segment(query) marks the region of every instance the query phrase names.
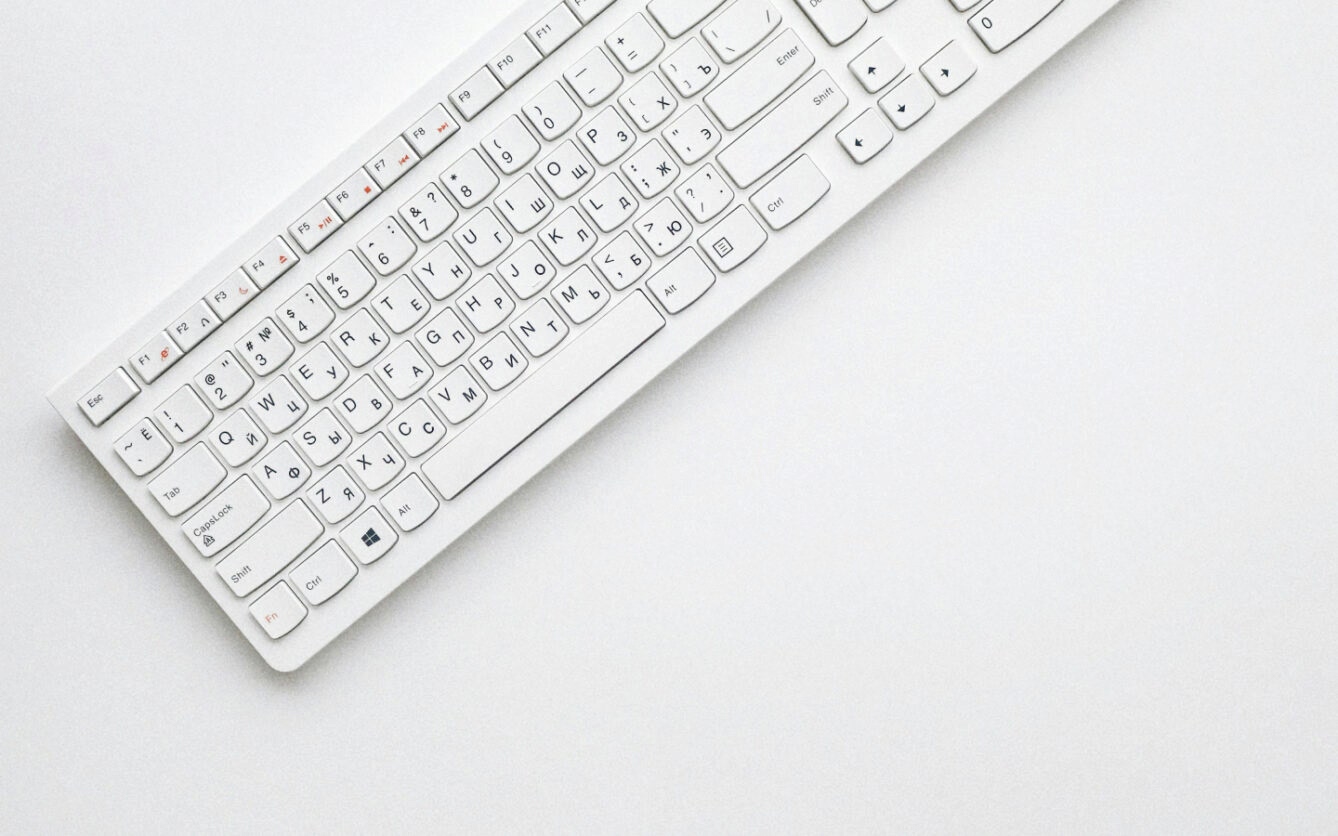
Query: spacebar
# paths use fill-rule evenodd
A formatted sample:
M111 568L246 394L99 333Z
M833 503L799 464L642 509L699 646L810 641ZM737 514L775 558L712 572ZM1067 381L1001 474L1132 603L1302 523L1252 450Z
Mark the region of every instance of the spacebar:
M449 501L457 495L664 326L664 320L643 293L637 290L556 355L534 374L426 463L422 472Z

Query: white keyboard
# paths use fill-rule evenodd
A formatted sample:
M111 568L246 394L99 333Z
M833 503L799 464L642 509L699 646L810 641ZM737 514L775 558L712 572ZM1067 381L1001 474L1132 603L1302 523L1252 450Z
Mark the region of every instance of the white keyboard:
M1097 0L532 0L51 393L52 404L271 666L296 669L660 372L1119 1Z

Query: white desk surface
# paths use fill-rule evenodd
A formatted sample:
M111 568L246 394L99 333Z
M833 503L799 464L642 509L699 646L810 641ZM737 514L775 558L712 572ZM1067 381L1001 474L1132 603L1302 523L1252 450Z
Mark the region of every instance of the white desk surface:
M0 829L356 829L374 824L536 830L1309 830L1338 827L1338 318L1335 14L1330 4L1130 0L635 400L299 673L270 672L45 405L42 393L483 32L516 2L136 3L17 3L0 28L3 304L0 547Z

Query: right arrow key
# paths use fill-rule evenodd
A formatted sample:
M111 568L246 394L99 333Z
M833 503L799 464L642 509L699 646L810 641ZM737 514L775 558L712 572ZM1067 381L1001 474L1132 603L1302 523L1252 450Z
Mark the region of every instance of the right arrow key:
M920 68L921 73L934 88L939 95L946 96L954 92L972 78L977 70L977 66L960 44L955 41L949 43L940 50Z

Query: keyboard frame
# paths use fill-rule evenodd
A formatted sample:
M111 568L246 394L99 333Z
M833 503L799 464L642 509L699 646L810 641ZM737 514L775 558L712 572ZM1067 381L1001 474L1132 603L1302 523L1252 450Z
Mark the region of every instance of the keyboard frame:
M303 284L397 208L483 137L631 15L644 11L645 0L618 0L500 97L307 255L255 300L232 317L101 426L95 428L78 407L77 399L138 350L152 333L163 329L275 236L288 237L286 228L438 102L459 120L448 94L560 1L531 0L502 21L197 272L49 393L48 399L91 452L271 667L290 672L303 664L717 327L813 250L1119 2L1115 0L1065 0L1041 24L999 55L989 53L948 0L901 0L870 18L863 30L840 47L830 48L791 0L772 0L784 17L776 33L792 26L813 52L817 62L790 90L826 69L851 101L845 110L789 160L807 153L832 184L819 205L779 232L768 229L768 243L739 268L718 278L713 288L683 313L665 316L668 325L452 501L447 501L423 527L402 536L391 552L370 566L358 565L358 576L328 603L308 607L308 616L288 635L272 641L248 613L248 604L287 574L287 569L245 598L236 597L213 569L220 557L202 559L179 529L186 516L169 518L146 488L162 468L143 478L133 476L113 451L114 441ZM851 162L834 135L885 93L865 94L845 64L879 36L890 39L913 72L949 40L957 40L979 64L977 75L907 131L897 131L892 145L862 167ZM700 24L677 40L666 39L665 53L640 73L625 75L619 95L700 29ZM776 101L725 139L703 162L707 162L773 108ZM785 163L747 189L734 188L739 206L783 168ZM603 316L669 260L656 258L652 271L600 311ZM582 125L617 96L594 108L583 108ZM700 93L680 101L678 113L703 99ZM175 446L172 461L202 439ZM274 504L266 520L300 495ZM637 135L637 148L663 129ZM693 240L715 223L694 224ZM449 236L419 246L418 256ZM492 201L486 203L461 213L461 221ZM394 483L417 470L412 462ZM557 144L543 141L540 158ZM740 62L722 68L722 77L734 71ZM600 247L618 233L600 234ZM638 215L661 198L642 202ZM492 393L485 410L503 399ZM701 164L685 168L679 182ZM332 525L321 543L339 531ZM227 485L243 470L231 470ZM357 436L350 450L370 435ZM555 212L573 201L558 201Z

